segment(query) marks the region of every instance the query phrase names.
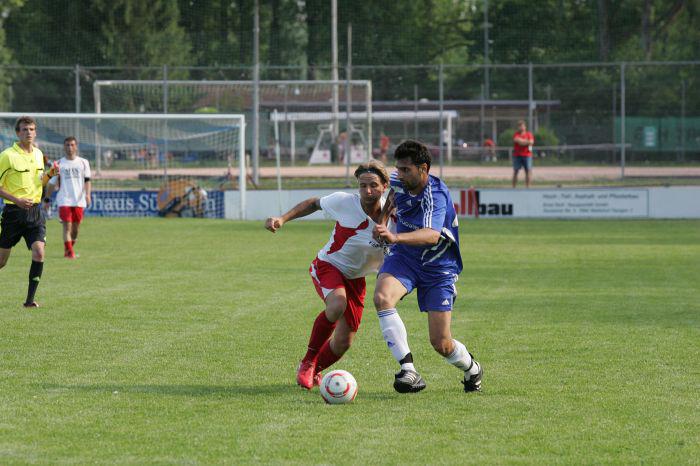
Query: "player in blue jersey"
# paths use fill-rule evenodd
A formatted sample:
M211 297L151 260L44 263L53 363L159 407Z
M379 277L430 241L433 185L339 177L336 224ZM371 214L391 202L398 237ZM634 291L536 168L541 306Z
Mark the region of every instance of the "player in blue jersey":
M379 272L374 297L382 334L392 354L402 367L395 376L394 387L399 393L417 392L425 388L426 384L415 368L407 339L406 329L396 309L396 305L401 298L416 288L420 311L428 314L430 342L434 349L450 363L464 372L463 386L466 392L481 390L482 369L462 343L452 338L450 327L451 313L456 295L455 284L462 267L459 245L457 216L448 188L439 178L429 174L431 158L428 148L417 141L407 140L397 147L394 155L396 170L391 176L390 185L394 192L394 204L396 211L396 233L381 224L375 227L375 236L392 246Z

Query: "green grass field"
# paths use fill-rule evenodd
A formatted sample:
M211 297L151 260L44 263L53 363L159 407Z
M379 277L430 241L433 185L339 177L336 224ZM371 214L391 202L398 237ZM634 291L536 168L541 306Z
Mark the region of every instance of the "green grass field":
M262 223L179 219L86 219L77 248L82 257L75 261L63 260L59 223L50 221L44 277L37 296L41 309L22 309L30 258L23 246L14 249L9 263L0 273L3 282L0 333L0 464L487 464L699 464L700 437L700 221L464 221L460 230L465 269L458 284L460 294L453 317L453 332L478 358L485 370L482 394L462 393L459 373L432 350L428 341L426 316L419 314L414 295L405 299L398 307L408 329L416 364L429 385L421 394L399 395L390 386L397 366L382 339L371 302L354 346L336 366L351 371L359 382L359 395L352 405L330 406L323 403L317 389L307 393L294 385L294 370L305 348L312 321L322 307L307 274L308 264L330 233L330 223L292 222L275 236L263 230ZM370 297L375 283L368 279Z

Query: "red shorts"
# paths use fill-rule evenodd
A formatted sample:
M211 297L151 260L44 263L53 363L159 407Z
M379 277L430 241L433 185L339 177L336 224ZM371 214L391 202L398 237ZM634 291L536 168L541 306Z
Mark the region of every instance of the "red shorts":
M356 332L359 328L363 313L366 290L365 278L347 279L336 267L329 263L316 258L312 263L309 270L314 285L319 295L324 301L328 294L335 289L344 288L347 296L347 305L344 313L344 317L349 327Z
M59 217L63 222L70 223L74 223L78 224L82 222L83 216L83 207L67 206L59 206Z

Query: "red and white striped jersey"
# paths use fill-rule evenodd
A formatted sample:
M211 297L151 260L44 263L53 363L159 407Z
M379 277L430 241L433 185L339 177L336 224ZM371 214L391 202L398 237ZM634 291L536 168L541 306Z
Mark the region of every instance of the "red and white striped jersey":
M377 272L384 259L384 248L372 238L372 232L376 224L364 211L361 205L359 194L352 194L341 192L337 192L320 199L320 205L327 217L336 220L335 226L328 242L319 252L317 257L321 260L332 264L348 279L360 278Z

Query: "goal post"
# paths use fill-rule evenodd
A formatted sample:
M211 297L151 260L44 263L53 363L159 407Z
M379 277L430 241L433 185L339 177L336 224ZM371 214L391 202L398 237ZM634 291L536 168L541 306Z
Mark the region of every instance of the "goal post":
M64 156L63 147L64 139L71 136L78 140L80 156L87 159L93 168L93 189L106 191L154 189L177 185L182 192L180 197L187 197L201 203L201 198L213 191L218 193L208 197L213 207L212 197L224 197L217 192L234 188L239 191L241 218L245 215L246 169L245 146L245 116L238 114L129 114L105 113L95 114L79 113L0 113L0 143L6 148L17 139L14 128L16 120L22 116L31 116L37 123L37 138L35 143L49 159L57 160ZM205 212L205 206L200 205L187 212L198 216L223 216L223 204L217 201L216 212Z

